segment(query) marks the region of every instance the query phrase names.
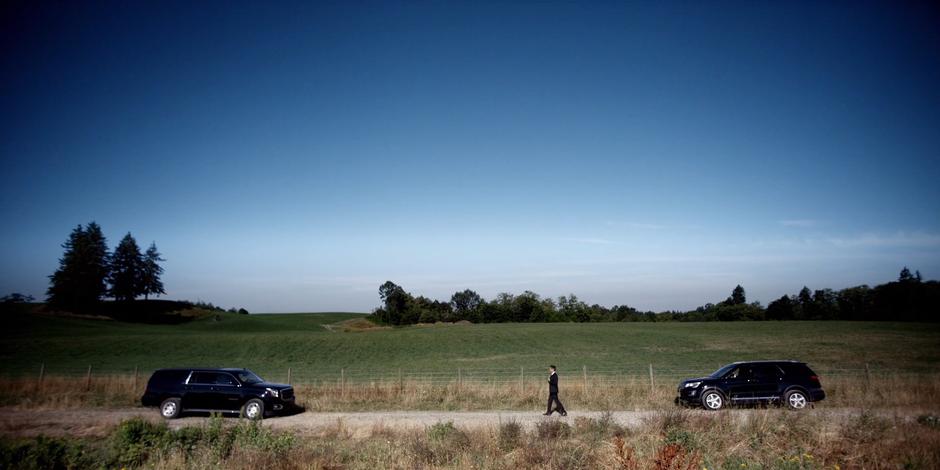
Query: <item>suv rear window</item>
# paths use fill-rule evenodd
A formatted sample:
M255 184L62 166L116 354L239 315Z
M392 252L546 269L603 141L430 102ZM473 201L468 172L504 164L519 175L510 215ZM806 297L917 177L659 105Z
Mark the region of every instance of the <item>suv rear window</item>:
M816 375L806 364L802 363L797 363L793 364L783 364L782 366L787 376L796 376L807 377L811 376Z

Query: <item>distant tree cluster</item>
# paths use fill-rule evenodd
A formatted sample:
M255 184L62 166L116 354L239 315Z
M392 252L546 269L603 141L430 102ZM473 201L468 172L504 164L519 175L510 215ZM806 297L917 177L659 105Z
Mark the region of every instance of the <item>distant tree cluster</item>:
M651 312L641 313L628 306L616 306L609 308L598 305L588 305L574 295L562 296L557 299L543 298L530 290L518 295L500 293L493 299L488 301L472 290L466 290L454 293L449 302L428 299L423 296L414 296L395 283L388 281L378 288L383 305L371 314L378 322L394 325L422 323L469 321L475 323L519 322L578 322L601 321L655 321L655 315Z
M0 303L7 304L15 304L30 303L34 302L35 298L31 295L27 295L15 292L0 298Z
M825 289L812 291L806 286L796 295L782 297L772 302L765 309L759 302L747 303L745 289L739 284L727 299L716 304L709 303L690 311L642 312L625 305L606 307L581 301L573 294L551 300L528 290L519 295L501 293L489 301L470 289L454 293L449 302L433 300L423 296L416 297L389 280L378 289L383 305L373 311L372 316L378 322L391 325L467 321L475 323L521 322L702 321L825 320L875 320L940 322L940 281L923 281L919 272L912 273L905 267L897 280L871 288L866 285L839 290Z
M191 308L195 308L212 311L242 314L246 315L250 312L244 308L237 308L233 307L226 309L220 306L217 306L210 302L199 301L195 302L187 302Z
M940 281L924 281L919 271L913 274L905 267L901 272L897 281L886 283L872 288L866 285L857 286L835 291L831 289L811 290L804 286L797 295L784 296L770 303L766 310L766 318L772 320L874 320L919 321L927 322L940 320Z
M158 264L163 261L154 242L143 254L130 232L125 235L113 252L109 252L106 240L98 223L92 222L84 226L77 226L63 245L64 253L59 262L59 268L50 277L50 286L47 291L48 301L53 307L77 311L84 310L94 306L104 297L110 297L120 301L130 301L142 296L166 294L161 279L163 268Z

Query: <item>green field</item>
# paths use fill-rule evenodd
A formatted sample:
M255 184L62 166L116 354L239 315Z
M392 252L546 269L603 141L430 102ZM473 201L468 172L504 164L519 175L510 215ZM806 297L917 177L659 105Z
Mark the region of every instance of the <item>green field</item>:
M518 377L521 368L532 374L541 374L548 363L557 364L563 374L581 374L585 369L592 375L643 375L651 363L659 376L687 376L712 370L721 364L737 360L769 358L794 358L810 362L821 374L862 373L867 363L873 371L936 372L940 369L940 324L857 322L614 323L560 324L498 324L417 326L346 333L330 325L362 315L345 313L244 315L224 314L179 325L146 325L110 321L17 314L6 315L7 326L0 334L0 374L13 377L37 374L42 363L47 374L84 374L90 364L95 374L130 373L137 367L143 375L156 368L193 365L248 367L274 380L284 380L289 366L295 382L331 379L343 374L351 381L397 376L451 378L460 373L465 378Z

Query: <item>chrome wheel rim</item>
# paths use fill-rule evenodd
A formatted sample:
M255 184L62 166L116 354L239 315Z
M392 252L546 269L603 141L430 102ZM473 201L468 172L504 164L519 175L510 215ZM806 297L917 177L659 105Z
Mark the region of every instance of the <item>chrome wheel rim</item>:
M706 395L705 400L706 405L711 409L719 409L722 405L722 400L721 396L716 393L711 393Z
M171 417L175 415L177 409L177 405L173 402L168 402L163 405L162 409L162 413L164 417Z
M255 403L250 403L246 408L246 416L250 419L255 419L259 416L260 412L260 406Z
M802 393L796 392L790 395L788 400L791 407L795 409L801 409L805 407L807 403L806 397Z

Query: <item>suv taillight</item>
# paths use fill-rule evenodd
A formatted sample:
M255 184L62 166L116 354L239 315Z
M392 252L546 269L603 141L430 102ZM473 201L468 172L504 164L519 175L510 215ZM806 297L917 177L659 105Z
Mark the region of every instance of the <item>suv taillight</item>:
M809 377L810 381L817 383L819 383L819 378L817 375L813 375Z

